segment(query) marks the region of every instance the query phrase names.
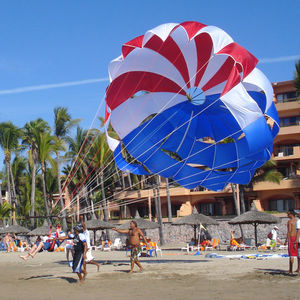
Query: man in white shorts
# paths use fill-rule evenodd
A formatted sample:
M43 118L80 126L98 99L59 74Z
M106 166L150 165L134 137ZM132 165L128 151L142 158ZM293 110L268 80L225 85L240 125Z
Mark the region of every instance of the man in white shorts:
M82 215L80 217L80 222L82 226L83 230L83 234L85 235L86 239L87 247L86 260L83 265L85 270L86 270L86 264L92 264L97 266L97 270L99 273L100 264L95 261L93 256L92 255L90 240L90 234L87 228L85 222L84 224L84 219Z
M297 258L298 262L298 266L295 272L300 273L300 210L295 210L296 215L298 218L297 222L296 223L296 239L294 243L294 249L296 249L298 243L298 256Z

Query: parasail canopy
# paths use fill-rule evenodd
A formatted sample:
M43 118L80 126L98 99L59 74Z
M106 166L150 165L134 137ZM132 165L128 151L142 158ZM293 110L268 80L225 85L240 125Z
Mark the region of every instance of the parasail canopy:
M110 84L106 92L106 105L105 124L106 130L110 123L120 139L113 139L107 130L107 138L109 146L114 152L115 162L121 170L138 174L156 174L173 179L185 188L194 188L200 185L212 190L222 190L229 183L248 184L256 169L264 164L271 157L274 139L279 130L278 116L273 101L273 90L271 84L263 73L256 67L258 60L249 52L237 43L223 30L214 26L209 26L196 22L184 22L180 24L170 23L161 25L122 45L122 54L109 64Z

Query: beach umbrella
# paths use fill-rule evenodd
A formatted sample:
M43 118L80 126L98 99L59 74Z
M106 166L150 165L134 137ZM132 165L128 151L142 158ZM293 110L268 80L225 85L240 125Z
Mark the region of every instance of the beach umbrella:
M251 224L254 226L255 244L257 248L257 226L260 224L269 224L280 223L281 219L270 214L262 212L257 210L254 204L255 203L252 203L251 210L244 213L239 216L235 217L227 223L234 225L241 224Z
M194 230L194 238L196 241L196 231L197 227L201 227L203 224L206 225L218 225L218 222L212 218L207 216L200 213L198 213L196 206L194 206L192 214L189 215L181 218L175 221L172 225L189 225L193 226Z
M31 231L26 235L30 236L48 236L50 231L50 226L47 221L48 220L45 220L43 226L38 227Z
M2 233L6 233L23 234L27 234L30 230L22 226L18 225L10 225L12 226L5 227L2 231Z
M90 220L89 220L86 222L85 223L88 230L92 230L94 234L94 245L96 245L96 232L97 230L110 229L114 227L116 227L108 222L97 219L94 217Z
M137 227L141 229L155 229L160 227L158 223L152 222L144 219L140 217L140 216L137 210L136 213L135 218L119 226L118 229L127 229L130 227L130 223L131 221L135 221L137 223Z

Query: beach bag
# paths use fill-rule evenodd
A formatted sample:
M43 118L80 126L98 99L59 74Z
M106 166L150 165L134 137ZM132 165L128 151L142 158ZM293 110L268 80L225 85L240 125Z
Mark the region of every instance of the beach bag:
M272 233L270 231L269 234L268 233L267 238L271 240L272 238Z

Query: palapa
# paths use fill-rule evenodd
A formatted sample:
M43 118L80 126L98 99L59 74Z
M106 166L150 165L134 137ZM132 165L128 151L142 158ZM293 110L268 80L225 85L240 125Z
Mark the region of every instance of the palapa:
M140 216L137 210L135 218L119 226L118 225L118 229L127 229L130 227L130 223L131 221L135 221L137 223L137 227L141 229L155 229L160 227L161 226L157 223L146 220L140 217Z
M45 219L43 226L38 227L31 231L26 235L30 236L47 236L49 234L50 230L50 226L46 220Z
M116 227L108 222L97 219L94 216L92 219L85 222L87 229L92 230L94 234L94 245L96 245L96 232L97 230L110 229L114 227Z
M18 225L10 225L12 226L5 227L2 231L2 233L6 233L23 234L27 234L30 230L22 226Z
M197 208L194 206L192 214L189 215L181 218L175 221L172 225L190 225L194 227L194 238L196 241L196 229L202 225L218 225L219 223L215 220L212 218L207 216L200 213L198 213Z
M241 215L234 218L230 221L228 223L233 225L240 224L251 224L254 226L255 244L257 248L257 226L260 224L269 224L280 223L281 219L270 214L258 211L257 210L254 204L255 203L252 203L251 210L246 212Z

